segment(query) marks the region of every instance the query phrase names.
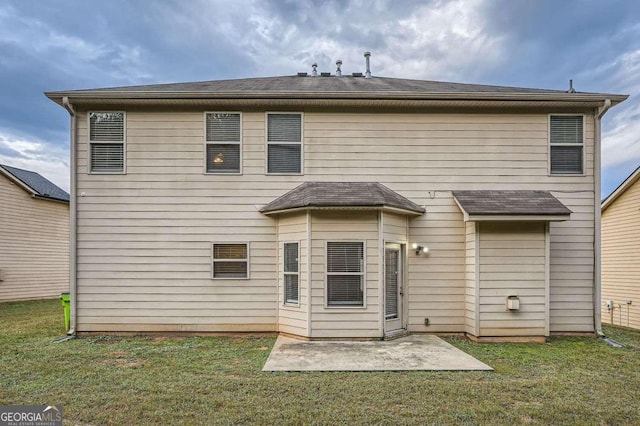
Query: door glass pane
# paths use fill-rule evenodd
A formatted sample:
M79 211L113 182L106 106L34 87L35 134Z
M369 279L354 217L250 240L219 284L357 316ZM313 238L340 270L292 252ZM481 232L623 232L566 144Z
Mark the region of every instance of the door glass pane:
M385 295L386 299L385 308L385 319L393 319L398 318L398 269L399 251L392 249L385 249Z

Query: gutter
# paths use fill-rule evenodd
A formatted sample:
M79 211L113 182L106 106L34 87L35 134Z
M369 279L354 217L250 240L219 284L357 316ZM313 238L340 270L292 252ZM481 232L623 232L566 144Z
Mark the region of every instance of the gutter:
M597 108L594 115L595 120L594 149L595 156L594 173L594 274L594 292L593 296L594 312L594 329L598 337L605 337L602 330L601 309L601 301L602 297L601 292L601 119L612 106L612 101L609 99L605 99L603 105Z
M76 111L70 102L68 96L62 97L62 104L69 113L71 122L70 127L70 201L70 233L69 262L70 282L69 282L71 317L70 328L67 334L71 336L76 334L77 314L77 296L76 273L76 262L77 248L76 243L77 239L76 226L77 209L76 196L76 146L77 124Z

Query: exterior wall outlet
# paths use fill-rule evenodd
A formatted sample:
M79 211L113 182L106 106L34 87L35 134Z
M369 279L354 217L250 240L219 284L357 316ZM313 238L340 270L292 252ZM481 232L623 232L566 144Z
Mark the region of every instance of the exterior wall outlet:
M519 297L517 296L507 296L506 303L506 309L512 311L519 310L520 304Z
M612 300L606 300L606 306L607 310L611 311L613 307L613 303Z
M430 324L429 318L425 318L424 320L424 324L425 326L429 326Z
M5 273L4 269L1 269L0 267L0 281L4 281L5 279Z

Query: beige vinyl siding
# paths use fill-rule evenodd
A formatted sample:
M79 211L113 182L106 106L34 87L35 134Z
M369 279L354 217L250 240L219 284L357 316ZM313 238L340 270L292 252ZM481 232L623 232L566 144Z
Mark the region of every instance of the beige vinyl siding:
M282 215L278 218L278 231L279 249L278 272L278 304L279 308L278 317L278 331L303 336L309 336L308 319L308 290L307 275L308 267L307 257L308 247L307 224L307 215L305 212ZM298 275L299 285L299 304L296 306L289 304L285 304L284 299L283 262L284 250L284 243L296 241L299 245L299 271Z
M277 327L278 295L277 290L277 221L262 216L255 207L273 197L248 196L248 191L236 187L239 180L248 189L254 185L243 176L204 175L202 167L204 155L203 113L153 113L127 112L127 174L116 176L86 175L86 142L78 145L78 192L85 192L78 204L78 331L126 331L131 330L156 331L275 331ZM211 279L211 246L213 242L247 242L250 246L250 279ZM244 142L264 143L264 117L260 114L245 114L243 118ZM79 141L86 140L86 121L82 113L79 122ZM244 159L250 161L263 153L244 151ZM244 166L243 173L251 172L251 168Z
M570 208L573 212L569 221L550 223L550 332L594 332L593 310L594 236L594 194L587 192L552 192L554 196Z
M312 304L311 321L311 337L381 337L380 316L379 264L378 213L373 211L346 212L348 211L326 212L317 211L312 214L312 237L311 300ZM326 243L334 241L364 241L365 280L364 307L348 307L326 306Z
M476 222L467 222L465 225L465 245L466 249L465 264L465 278L466 282L465 297L465 332L472 335L478 335L477 322L477 307L478 297L477 287L478 287L476 270L478 266L477 259L477 253Z
M408 327L415 332L460 332L465 330L466 256L465 247L466 227L450 192L457 189L549 189L575 212L570 221L552 225L551 317L552 331L592 329L591 309L585 304L576 309L560 304L569 298L584 298L593 285L592 264L584 264L593 245L593 117L586 116L586 176L548 176L548 111L537 113L423 113L407 114L304 111L304 176L265 176L265 111L243 111L243 172L242 176L203 175L203 111L127 110L127 175L87 175L86 116L79 114L79 140L77 160L78 193L85 192L78 202L78 240L79 330L149 328L187 330L276 329L279 302L277 220L258 213L259 208L305 181L377 181L428 209L426 214L409 220L409 241L428 244L429 256L408 256ZM210 242L227 240L251 243L251 280L210 281ZM369 309L379 309L376 290L367 293L367 311L345 317L357 319L355 327L324 313L323 287L317 289L319 264L314 264L313 321L319 320L319 335L331 335L330 326L341 336L353 331L366 336L379 329L377 314L369 315ZM376 275L379 253L376 216L356 213L366 219L350 229L351 222L333 223L328 235L340 239L358 239L367 234L367 284ZM90 301L115 302L114 290L126 292L129 304L116 310L86 304ZM313 236L313 262L324 262L323 237ZM155 308L157 300L149 300L151 294L164 295L173 309ZM185 295L202 294L201 300L190 301ZM370 219L373 231L360 228ZM424 318L430 318L430 326L424 326Z
M465 224L461 213L454 201L450 191L432 192L434 199L422 190L423 200L410 197L414 202L426 205L427 214L410 220L409 240L425 244L429 247L429 255L409 256L408 281L409 292L408 296L409 312L408 324L409 330L419 332L462 332L465 328ZM429 326L425 326L425 318L429 319Z
M0 281L0 302L6 301L48 298L58 297L60 293L69 289L69 204L33 198L30 194L3 175L0 176L0 269L4 270L4 281Z
M386 242L391 242L403 244L407 242L408 220L407 216L398 214L383 212L381 216L383 227L383 240Z
M478 314L480 336L494 336L527 335L540 336L545 335L545 272L546 267L545 250L545 223L513 223L483 222L475 224L479 227L479 255L476 259L479 263L479 310ZM514 295L520 298L520 310L511 312L506 310L506 297Z
M640 180L634 183L623 193L603 212L602 219L602 318L603 322L611 323L640 329ZM614 308L612 312L608 310L605 305L607 300L612 300ZM632 301L629 306L626 301Z

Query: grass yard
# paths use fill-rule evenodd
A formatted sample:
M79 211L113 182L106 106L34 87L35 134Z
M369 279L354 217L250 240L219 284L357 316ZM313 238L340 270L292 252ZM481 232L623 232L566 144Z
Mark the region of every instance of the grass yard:
M447 338L449 342L495 368L494 372L279 373L264 373L260 371L274 342L274 338L207 338L89 337L52 345L52 340L63 335L62 309L58 300L0 304L0 404L62 404L65 421L74 424L304 424L426 424L640 424L640 332L610 328L604 329L610 337L625 344L626 348L613 348L593 338L555 338L546 344L474 344L461 339Z

